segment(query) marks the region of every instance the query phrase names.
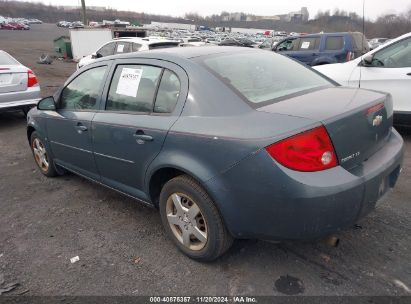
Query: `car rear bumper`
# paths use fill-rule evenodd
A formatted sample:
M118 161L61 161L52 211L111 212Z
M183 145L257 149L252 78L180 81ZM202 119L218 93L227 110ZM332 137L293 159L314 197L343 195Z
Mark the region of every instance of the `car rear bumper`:
M30 106L35 106L41 98L40 87L36 86L37 87L28 88L27 90L19 92L0 93L0 110L4 110L8 109L19 108Z
M0 111L2 110L27 107L32 106L36 106L38 102L41 99L31 99L27 100L19 100L21 101L8 102L0 103Z
M237 238L255 238L276 240L318 239L338 232L354 224L362 217L375 208L377 202L385 196L394 187L400 172L403 156L403 139L394 129L387 144L354 171L350 172L339 166L325 171L309 173L292 171L274 162L264 149L255 154L248 157L226 172L206 183L206 187L217 203L230 232Z

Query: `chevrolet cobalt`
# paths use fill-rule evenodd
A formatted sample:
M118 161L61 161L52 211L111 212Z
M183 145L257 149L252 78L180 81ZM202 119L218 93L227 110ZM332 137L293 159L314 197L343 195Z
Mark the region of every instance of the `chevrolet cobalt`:
M181 251L193 259L204 261L216 259L228 249L235 238L255 238L280 241L285 240L318 239L335 233L351 225L370 212L395 185L400 172L403 155L403 140L393 127L393 107L390 95L374 91L342 87L314 71L284 56L261 50L231 47L200 47L167 49L105 57L96 61L75 72L54 96L43 99L28 115L27 135L36 163L44 175L51 177L70 171L158 208L167 234Z

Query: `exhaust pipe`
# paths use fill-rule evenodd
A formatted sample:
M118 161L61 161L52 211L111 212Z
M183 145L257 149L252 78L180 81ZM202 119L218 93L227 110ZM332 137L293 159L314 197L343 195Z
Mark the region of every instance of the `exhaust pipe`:
M322 240L323 243L331 247L338 247L340 240L338 237L334 236L330 236Z

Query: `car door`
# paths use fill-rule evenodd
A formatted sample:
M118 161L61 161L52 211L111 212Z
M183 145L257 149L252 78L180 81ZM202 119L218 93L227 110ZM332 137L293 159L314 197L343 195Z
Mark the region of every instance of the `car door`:
M96 163L103 183L130 195L148 201L144 188L145 173L149 165L160 152L168 131L180 115L188 90L188 81L186 73L178 66L165 61L145 59L133 60L117 59L112 68L112 78L110 83L106 85L104 96L104 102L99 112L95 115L92 123L93 127L93 144Z
M367 66L362 66L357 69L356 74L351 77L353 78L360 79L360 88L372 89L391 93L393 100L395 112L411 112L411 102L409 97L411 85L411 37L408 37L384 48L374 54L371 65ZM359 73L361 68L361 78Z
M92 65L69 81L69 82L62 90L57 101L57 109L53 117L47 120L47 132L55 162L70 170L72 170L91 178L98 180L99 178L92 151L91 131L91 123L92 119L100 105L101 93L104 86L104 81L109 68L106 64Z
M320 37L301 37L290 41L285 47L288 47L289 49L281 52L281 53L298 60L303 63L308 64L306 65L311 65L313 61L319 55ZM278 46L281 48L281 45Z

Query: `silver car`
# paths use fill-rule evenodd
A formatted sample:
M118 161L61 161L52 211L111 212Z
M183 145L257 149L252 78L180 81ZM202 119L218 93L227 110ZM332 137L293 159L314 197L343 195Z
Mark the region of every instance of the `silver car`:
M40 89L37 78L33 71L23 65L10 55L4 51L0 50L0 111L17 110L21 109L25 114L32 107L36 105L41 96Z

